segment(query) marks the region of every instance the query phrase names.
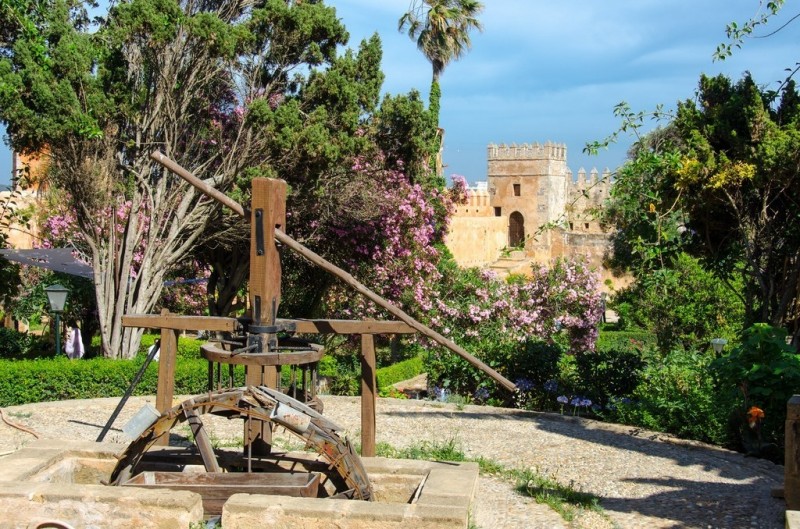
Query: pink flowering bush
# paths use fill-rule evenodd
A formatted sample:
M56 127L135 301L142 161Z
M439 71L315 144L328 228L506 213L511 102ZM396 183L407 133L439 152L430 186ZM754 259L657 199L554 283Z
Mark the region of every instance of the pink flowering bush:
M357 223L345 222L340 223L332 222L327 227L343 247L353 249L344 259L345 268L375 292L398 305L408 312L420 316L435 310L436 288L441 278L437 265L443 256L439 246L456 203L464 198L465 180L459 177L453 178L456 183L452 190L424 189L421 185L412 183L403 171L380 168L380 160L376 163L359 160L353 164L353 171L371 174L374 215ZM345 318L383 318L387 316L382 310L361 296L354 296L348 286L335 286L329 290L326 300L328 311Z
M578 354L594 350L602 308L596 275L583 260L558 259L547 266L533 265L530 277L512 276L507 282L497 278L492 271L460 270L452 263L444 264L443 278L429 320L430 325L463 346L506 377L529 390L535 386L541 389L558 375L558 361L562 353ZM484 376L452 353L437 348L429 357L426 365L431 383L465 395L481 395L481 400L503 396L503 392Z
M162 309L167 309L172 313L188 315L204 315L208 313L208 304L206 300L208 279L211 272L196 262L193 262L181 267L170 275L170 279L164 282L164 288L158 303L154 310L158 312Z

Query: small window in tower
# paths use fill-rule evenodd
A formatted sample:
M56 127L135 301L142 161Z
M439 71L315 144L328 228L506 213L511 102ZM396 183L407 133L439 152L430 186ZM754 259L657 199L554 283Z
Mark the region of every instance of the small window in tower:
M570 231L573 231L574 229L573 223L571 222L570 221L569 226Z
M501 207L494 207L494 213L496 217L500 217L501 215Z
M584 225L585 229L587 229L588 231L589 227L589 223L585 223Z
M513 186L514 196L518 196L517 197L521 196L521 185L519 184L513 184Z

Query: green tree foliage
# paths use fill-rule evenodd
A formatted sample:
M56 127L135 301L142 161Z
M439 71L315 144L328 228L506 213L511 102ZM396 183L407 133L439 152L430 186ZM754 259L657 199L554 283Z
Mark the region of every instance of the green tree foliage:
M670 266L642 276L630 286L618 292L614 297L614 306L620 317L622 327L650 329L656 336L661 351L667 352L677 347L703 349L707 347L711 339L722 337L733 343L741 332L744 313L742 302L731 289L710 272L704 269L696 259L684 253L680 253L670 262Z
M337 243L331 226L352 226L376 216L374 204L381 200L370 180L382 178L379 166L373 174L352 169L356 159L383 160L382 147L407 145L405 134L415 134L430 118L415 103L418 96L398 97L379 109L381 47L377 36L363 42L357 51L336 52L349 36L333 10L319 1L291 2L268 0L254 4L220 0L203 4L174 0L133 0L115 3L97 27L89 23L84 4L74 0L14 1L1 6L14 15L4 19L0 55L0 120L6 123L13 148L21 153L50 149L52 184L64 190L62 207L75 212L77 229L93 264L104 351L107 356L130 356L136 349L140 332L121 328L121 314L151 312L158 300L166 275L190 258L211 267L209 303L213 314L229 314L247 271L247 227L148 158L158 148L211 185L247 204L252 177L280 177L290 182L289 225L293 236L331 259L353 250ZM291 284L307 287L296 298L311 313L330 281L298 260L284 263ZM411 141L412 147L394 151L392 164L425 169L418 157L432 149ZM403 115L410 120L400 128Z
M758 28L768 23L769 19L777 15L784 5L786 0L775 0L771 1L759 0L759 11L753 17L742 23L732 22L726 26L726 33L728 41L720 44L715 51L714 56L715 60L724 60L732 55L734 50L741 48L746 38L753 37L753 32ZM785 25L775 31L781 30Z
M671 266L679 253L684 250L702 259L705 266L726 282L741 299L745 309L744 328L758 321L788 328L795 341L800 335L798 280L800 276L800 219L796 197L800 192L796 169L800 155L799 106L800 100L793 82L786 83L779 93L760 90L748 75L736 84L723 76L711 78L702 76L697 99L680 103L676 114L666 128L640 140L632 152L632 158L618 173L607 220L617 226L615 257L618 263L624 263L639 277ZM629 128L636 132L643 122L644 114L633 114L623 104L617 110Z

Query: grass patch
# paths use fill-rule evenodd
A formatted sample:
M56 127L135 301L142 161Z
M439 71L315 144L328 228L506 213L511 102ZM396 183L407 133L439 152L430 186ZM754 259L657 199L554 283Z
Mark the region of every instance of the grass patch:
M515 484L515 490L519 493L533 498L538 503L547 505L558 513L565 521L572 522L581 511L588 510L603 513L599 497L575 489L574 482L567 485L560 484L552 477L545 476L533 469L509 468L496 461L482 457L467 458L456 439L452 438L444 442L422 441L405 448L398 449L383 441L376 445L376 454L381 457L435 461L472 462L478 463L481 474L495 476Z
M602 512L598 496L576 490L572 482L567 486L558 483L555 479L542 475L531 469L520 470L515 469L510 471L510 476L517 482L516 491L535 499L537 503L546 504L561 515L565 521L572 521L583 510Z

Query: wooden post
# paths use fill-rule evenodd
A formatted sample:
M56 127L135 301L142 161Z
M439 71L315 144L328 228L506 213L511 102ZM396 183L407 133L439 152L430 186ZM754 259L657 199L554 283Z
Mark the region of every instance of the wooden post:
M786 502L787 510L800 510L800 395L795 395L787 402L787 419L785 425L785 463L784 496Z
M279 255L275 243L274 234L275 228L284 229L286 213L285 205L287 184L281 180L258 178L252 181L250 257L249 299L253 322L257 326L269 326L275 323L281 294L281 272ZM250 427L245 426L245 450L250 446L253 455L265 455L270 452L271 432L269 423L261 421L249 421ZM245 380L247 385L266 385L272 388L277 387L277 368L273 366L248 366ZM259 344L262 351L267 351L276 346L276 334L259 334L254 339L254 344Z
M179 331L167 328L161 328L160 348L158 364L158 382L156 398L156 409L162 414L172 408L172 402L174 394L174 381ZM163 436L157 440L155 444L165 446L169 444L169 440L168 436ZM163 309L161 313L162 318L166 320L169 316L169 310Z
M374 457L376 453L376 406L377 398L376 375L376 360L374 342L374 336L370 334L361 334L361 455L365 457Z

